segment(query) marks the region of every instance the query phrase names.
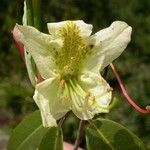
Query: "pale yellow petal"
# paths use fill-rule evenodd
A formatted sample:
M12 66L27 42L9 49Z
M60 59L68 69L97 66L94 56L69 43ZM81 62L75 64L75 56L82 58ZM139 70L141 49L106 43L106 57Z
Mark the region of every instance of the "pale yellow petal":
M87 72L85 73L80 76L80 80L79 80L81 85L82 85L87 92L95 97L95 100L98 105L104 108L108 108L109 105L111 101L112 95L112 89L109 85L103 78L100 74L98 74L91 72Z
M25 52L25 61L27 69L27 70L29 77L30 80L33 86L35 86L37 82L37 79L34 69L33 70L32 58L30 54L27 54L26 49L25 50L24 54Z
M60 81L60 78L58 77L53 77L55 78L50 78L36 85L36 89L40 95L41 94L44 98L44 99L48 101L50 112L52 116L56 119L59 119L65 115L70 109L70 101L68 96L67 98L67 95L64 90L65 90L65 84L61 83L64 81Z
M124 22L118 21L116 21L112 23L111 26L105 29L101 30L92 36L91 37L90 41L89 42L91 46L92 44L91 54L83 61L83 65L82 66L83 70L89 70L93 72L99 72L99 69L102 70L121 54L127 46L130 41L131 37L132 28L129 26Z
M61 28L65 27L66 26L68 22L72 22L77 25L80 31L80 36L82 37L86 37L90 36L92 32L92 28L93 28L91 24L87 24L81 20L71 21L67 20L69 21L65 21L54 23L49 23L47 24L49 32L52 36L56 38L60 38L60 32Z
M108 107L111 100L111 93L112 95L111 89L109 85L101 76L94 73L89 72L80 76L78 81L74 80L70 80L70 85L72 85L68 87L69 89L72 102L72 110L75 115L82 120L87 120L93 118L95 114L100 113L106 113L109 111Z
M42 122L43 126L46 127L50 127L57 126L56 119L54 119L54 118L51 114L50 108L49 105L49 100L43 97L44 96L37 91L35 91L34 95L34 99L36 103L39 108L41 114Z
M42 33L33 27L29 26L23 26L17 25L18 30L19 28L20 34L20 40L24 45L33 58L35 62L38 69L38 70L43 78L48 78L52 76L54 76L53 75L57 69L57 65L56 67L54 56L56 52L56 48L59 48L61 44L60 42L56 40L52 40L51 36L47 34Z

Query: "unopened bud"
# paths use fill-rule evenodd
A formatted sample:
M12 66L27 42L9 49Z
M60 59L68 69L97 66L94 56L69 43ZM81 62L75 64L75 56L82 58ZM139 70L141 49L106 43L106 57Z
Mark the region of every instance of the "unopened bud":
M12 32L13 38L15 42L16 46L18 49L21 56L24 61L25 61L24 49L24 45L23 44L20 40L20 33L19 29L15 26Z

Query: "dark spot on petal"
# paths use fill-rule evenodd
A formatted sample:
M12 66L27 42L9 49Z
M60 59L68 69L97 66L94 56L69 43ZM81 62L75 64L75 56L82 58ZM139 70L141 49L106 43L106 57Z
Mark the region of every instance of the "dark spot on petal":
M91 49L93 49L94 45L92 44L90 44L89 47Z

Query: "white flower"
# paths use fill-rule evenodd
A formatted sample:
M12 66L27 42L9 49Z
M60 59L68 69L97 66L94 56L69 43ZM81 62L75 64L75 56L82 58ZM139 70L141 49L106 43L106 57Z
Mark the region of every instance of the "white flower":
M24 26L16 25L20 32L19 37L20 42L22 42L28 52L33 58L39 73L44 80L41 82L36 84L35 87L34 99L39 108L41 112L42 119L44 127L52 126L56 126L56 121L66 114L68 111L72 110L75 115L82 120L87 120L93 118L95 114L100 113L106 113L109 111L108 107L111 100L112 91L109 85L103 78L98 71L101 71L115 59L120 55L127 46L129 42L131 37L131 33L132 29L125 22L117 21L113 22L111 26L98 32L91 36L92 30L92 25L87 24L80 20L77 21L65 21L57 23L48 23L48 28L49 34L45 34L40 32L33 27L29 26Z

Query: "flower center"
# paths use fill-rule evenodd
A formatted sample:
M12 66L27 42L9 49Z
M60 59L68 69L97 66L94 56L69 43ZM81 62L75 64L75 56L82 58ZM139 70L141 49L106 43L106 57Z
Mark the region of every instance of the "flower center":
M56 56L56 64L58 65L60 72L61 76L64 78L73 77L71 76L76 76L78 73L80 65L82 60L85 56L89 50L90 47L86 45L86 43L84 39L80 36L80 30L78 26L74 23L72 21L68 21L65 27L61 28L60 31L60 35L62 39L63 43L63 45L59 52Z
M62 88L63 89L61 95L60 99L66 103L67 100L72 100L72 102L78 110L78 111L83 110L83 107L88 107L93 105L95 101L95 96L93 96L91 92L89 92L85 91L85 88L84 90L80 84L79 84L75 78L71 78L73 79L70 79L66 81L62 79L60 82L60 88Z

